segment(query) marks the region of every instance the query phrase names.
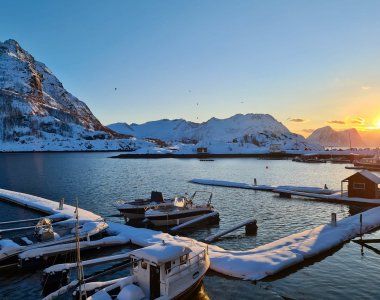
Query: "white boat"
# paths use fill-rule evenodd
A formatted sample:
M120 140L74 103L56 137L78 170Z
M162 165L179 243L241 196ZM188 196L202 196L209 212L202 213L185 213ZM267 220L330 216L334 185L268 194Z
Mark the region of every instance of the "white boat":
M213 194L210 192L201 191L197 191L190 198L184 197L177 197L174 201L173 206L161 207L154 208L150 209L145 212L145 217L147 222L155 226L169 226L178 225L194 219L202 215L208 214L214 211L211 201ZM197 196L205 193L208 197L206 203L200 204L195 204ZM217 214L214 218L214 220L219 221L219 215Z
M138 199L131 201L117 201L114 205L119 211L123 216L126 222L133 220L144 219L145 213L148 209L156 207L162 207L173 206L173 199L164 199L161 192L151 191L151 199Z
M53 224L49 218L42 218L36 225L32 234L22 236L12 239L0 239L0 265L5 265L13 263L17 261L17 255L25 251L33 249L67 243L75 241L76 238L75 223L66 221ZM89 239L101 233L108 228L108 224L101 220L96 221L80 221L79 231L80 239Z
M132 275L130 276L106 282L87 283L82 285L80 289L86 293L89 299L96 300L125 299L133 300L148 299L179 299L185 296L191 295L200 285L204 276L210 265L209 257L206 248L192 246L190 247L184 244L177 244L166 243L164 242L140 249L131 252L132 268ZM76 294L79 288L74 293L75 298Z

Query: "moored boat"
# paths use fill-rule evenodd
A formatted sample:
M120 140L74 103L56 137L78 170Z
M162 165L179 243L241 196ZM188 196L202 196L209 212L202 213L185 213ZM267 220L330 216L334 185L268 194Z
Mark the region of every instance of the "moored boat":
M354 167L356 167L371 170L380 170L380 158L379 154L376 154L375 156L368 158L362 158L358 160L354 161Z
M23 234L11 239L7 238L0 240L0 265L5 265L14 263L18 261L17 255L25 251L45 247L73 242L76 238L75 223L66 221L52 225L51 220L47 218L42 218L37 224L34 229L34 232L30 234ZM79 230L80 239L88 239L93 238L104 231L108 228L108 224L102 220L96 221L80 221Z
M179 299L192 293L199 287L205 274L210 266L210 262L207 249L194 246L190 247L182 243L166 243L163 241L162 243L135 250L131 252L132 266L132 275L112 281L83 284L80 289L86 292L87 296L92 295L86 299L98 300L103 299L163 299ZM75 290L74 297L77 296Z
M138 199L131 201L119 201L114 205L119 211L123 216L126 222L134 220L144 219L146 210L156 207L165 207L173 205L173 199L164 199L162 193L155 191L151 191L151 198L147 199Z
M178 225L191 220L198 217L202 215L208 214L214 211L214 207L211 205L211 201L213 194L210 192L200 191L196 191L190 198L184 197L177 197L174 201L173 206L167 207L159 207L150 209L145 212L146 221L150 223L155 226L169 226ZM208 198L205 203L199 204L195 203L199 201L197 198L200 194L208 195ZM214 218L215 221L219 221L219 215L217 214Z

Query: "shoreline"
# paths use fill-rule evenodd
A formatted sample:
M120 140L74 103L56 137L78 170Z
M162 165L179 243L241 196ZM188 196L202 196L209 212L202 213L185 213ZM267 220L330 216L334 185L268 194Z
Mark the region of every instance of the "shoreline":
M112 156L108 158L127 159L144 159L148 158L150 159L171 158L194 159L203 159L224 158L263 158L282 159L295 157L300 154L280 153L263 153L241 154L210 154L212 153L204 154L179 154L168 153L164 154L121 154L116 156Z

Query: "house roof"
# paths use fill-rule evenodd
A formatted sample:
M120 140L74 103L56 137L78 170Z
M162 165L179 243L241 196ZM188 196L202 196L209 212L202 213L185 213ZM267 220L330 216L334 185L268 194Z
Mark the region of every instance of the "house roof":
M183 255L187 254L191 252L190 248L180 244L158 243L151 246L135 250L131 252L131 255L139 259L149 260L147 261L153 262L158 265L164 263L168 261L174 260Z
M343 180L345 181L352 177L353 176L357 175L355 174L360 174L360 175L377 184L380 184L380 177L379 177L372 173L367 170L362 170L364 171L358 172L350 176Z

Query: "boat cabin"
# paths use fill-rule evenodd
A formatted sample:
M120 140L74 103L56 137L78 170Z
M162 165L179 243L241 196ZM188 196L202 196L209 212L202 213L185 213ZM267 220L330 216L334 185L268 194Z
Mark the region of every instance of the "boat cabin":
M192 251L189 247L178 244L170 244L163 241L161 244L157 244L147 247L135 250L131 252L131 257L133 264L132 272L145 295L149 295L148 299L154 299L164 295L170 296L178 293L182 286L188 285L189 281L200 280L199 264L206 259L206 254L204 249L200 254L190 255Z
M372 199L380 199L380 178L374 174L366 170L355 173L355 174L341 181L341 194L343 194L343 185L346 181L348 184L348 197L354 197Z

